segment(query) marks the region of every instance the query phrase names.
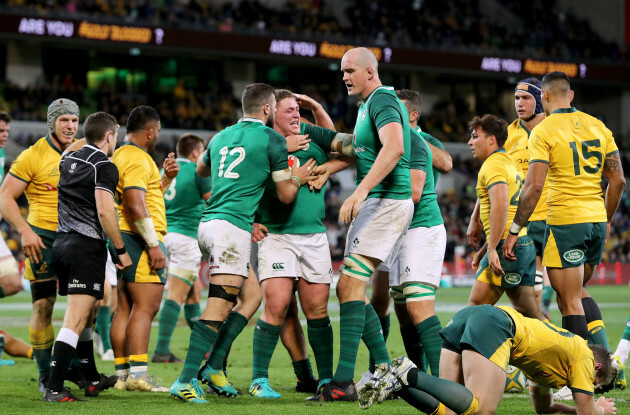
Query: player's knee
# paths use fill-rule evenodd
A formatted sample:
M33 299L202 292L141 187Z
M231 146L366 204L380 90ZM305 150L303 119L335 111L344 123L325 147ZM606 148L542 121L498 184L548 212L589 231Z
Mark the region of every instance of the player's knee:
M310 304L307 306L302 306L305 315L308 320L315 320L324 318L328 316L328 312L327 303L318 303L316 304Z
M389 308L389 296L387 291L378 291L378 294L374 295L376 291L373 291L370 301L376 313L380 316L384 316L387 312Z
M265 310L266 314L270 314L271 316L283 318L287 315L287 311L289 310L289 304L284 301L279 301L276 299L268 299L265 302Z
M358 279L363 281L367 283L375 272L375 268L371 261L365 257L359 254L350 254L344 258L343 263L343 268L342 272L350 277Z
M239 292L240 292L240 287L228 285L220 285L211 283L209 287L209 298L216 298L224 300L232 304L233 307L236 304Z

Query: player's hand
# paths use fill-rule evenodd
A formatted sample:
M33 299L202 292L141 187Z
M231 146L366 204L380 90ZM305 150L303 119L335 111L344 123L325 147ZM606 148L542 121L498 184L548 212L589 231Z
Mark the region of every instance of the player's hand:
M484 247L475 254L472 261L471 265L472 269L476 272L479 266L480 262L484 255L485 255L486 251L485 247Z
M167 178L172 179L176 177L179 171L179 165L175 159L175 155L171 152L164 161L163 165L164 173Z
M488 260L490 266L492 270L495 275L502 276L505 274L501 266L498 253L495 249L494 251L489 251L487 252Z
M39 264L39 261L43 260L41 249L47 249L41 239L33 230L29 228L22 234L21 239L22 248L24 253L29 259L32 262Z
M290 154L299 150L307 149L311 141L308 137L308 133L304 135L290 135L286 137L287 145L287 149Z
M602 395L596 402L595 404L601 408L603 409L603 413L606 414L616 414L617 412L615 405L612 399L610 398L606 398Z
M251 241L252 243L256 243L260 241L266 237L268 233L268 230L266 226L258 223L254 223L252 226L253 228L252 232Z
M506 260L511 261L515 261L517 258L514 253L514 247L518 239L518 235L513 235L508 233L507 237L505 239L503 246L503 256Z
M360 188L357 188L351 196L345 200L343 204L340 209L339 216L339 222L347 224L354 218L357 216L358 210L361 203L365 200L367 196L367 192L362 191Z
M295 94L295 97L298 104L300 108L305 110L314 111L320 108L321 106L317 101L310 97L306 95L302 94Z
M166 263L166 259L164 254L160 246L156 245L148 248L148 252L150 268L152 270L158 271L165 267Z
M118 255L118 259L119 263L115 264L118 269L122 271L123 271L129 268L132 264L132 262L128 253L126 252L122 255Z
M298 168L291 168L291 175L299 178L301 185L307 184L311 177L311 171L315 165L315 160L311 158L303 165Z
M471 220L467 230L466 235L468 242L473 248L473 249L478 250L482 232L482 226L480 222L471 218Z
M308 183L311 191L315 189L320 191L326 183L331 174L330 169L325 165L321 165L319 166L315 166L311 171L311 178Z

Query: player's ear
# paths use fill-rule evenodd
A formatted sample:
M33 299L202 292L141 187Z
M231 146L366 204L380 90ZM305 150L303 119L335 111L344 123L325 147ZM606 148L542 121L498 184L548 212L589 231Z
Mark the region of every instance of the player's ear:
M572 90L570 90L570 102L572 102L574 97L574 91Z
M601 369L602 365L601 363L597 362L595 364L595 370L597 370Z

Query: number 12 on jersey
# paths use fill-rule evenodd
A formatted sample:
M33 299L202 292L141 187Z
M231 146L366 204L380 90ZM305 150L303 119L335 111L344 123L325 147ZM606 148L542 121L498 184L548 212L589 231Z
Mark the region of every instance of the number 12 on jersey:
M239 173L233 172L232 170L245 159L246 153L244 147L235 147L230 152L227 146L226 146L219 151L221 158L218 172L218 176L227 178L232 179L237 179L240 177ZM238 153L238 155L236 159L230 163L224 175L224 169L226 158L228 154L228 150L230 155L234 155Z

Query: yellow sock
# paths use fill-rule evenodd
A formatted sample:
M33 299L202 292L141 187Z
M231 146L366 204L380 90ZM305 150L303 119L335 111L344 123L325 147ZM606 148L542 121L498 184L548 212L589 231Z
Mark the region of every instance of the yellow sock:
M53 347L54 341L54 330L52 324L49 324L46 328L42 330L38 330L34 329L29 325L29 338L31 342L33 349L40 350L48 349Z
M31 347L27 353L27 358L32 359L33 355L33 348Z
M471 404L468 409L461 414L462 415L471 415L477 413L477 412L479 408L479 403L476 397L473 397L473 400Z
M438 406L430 415L445 415L446 411L446 409L445 405L440 402Z
M123 364L129 365L130 359L129 357L115 357L114 360L114 364L117 365L125 365Z

